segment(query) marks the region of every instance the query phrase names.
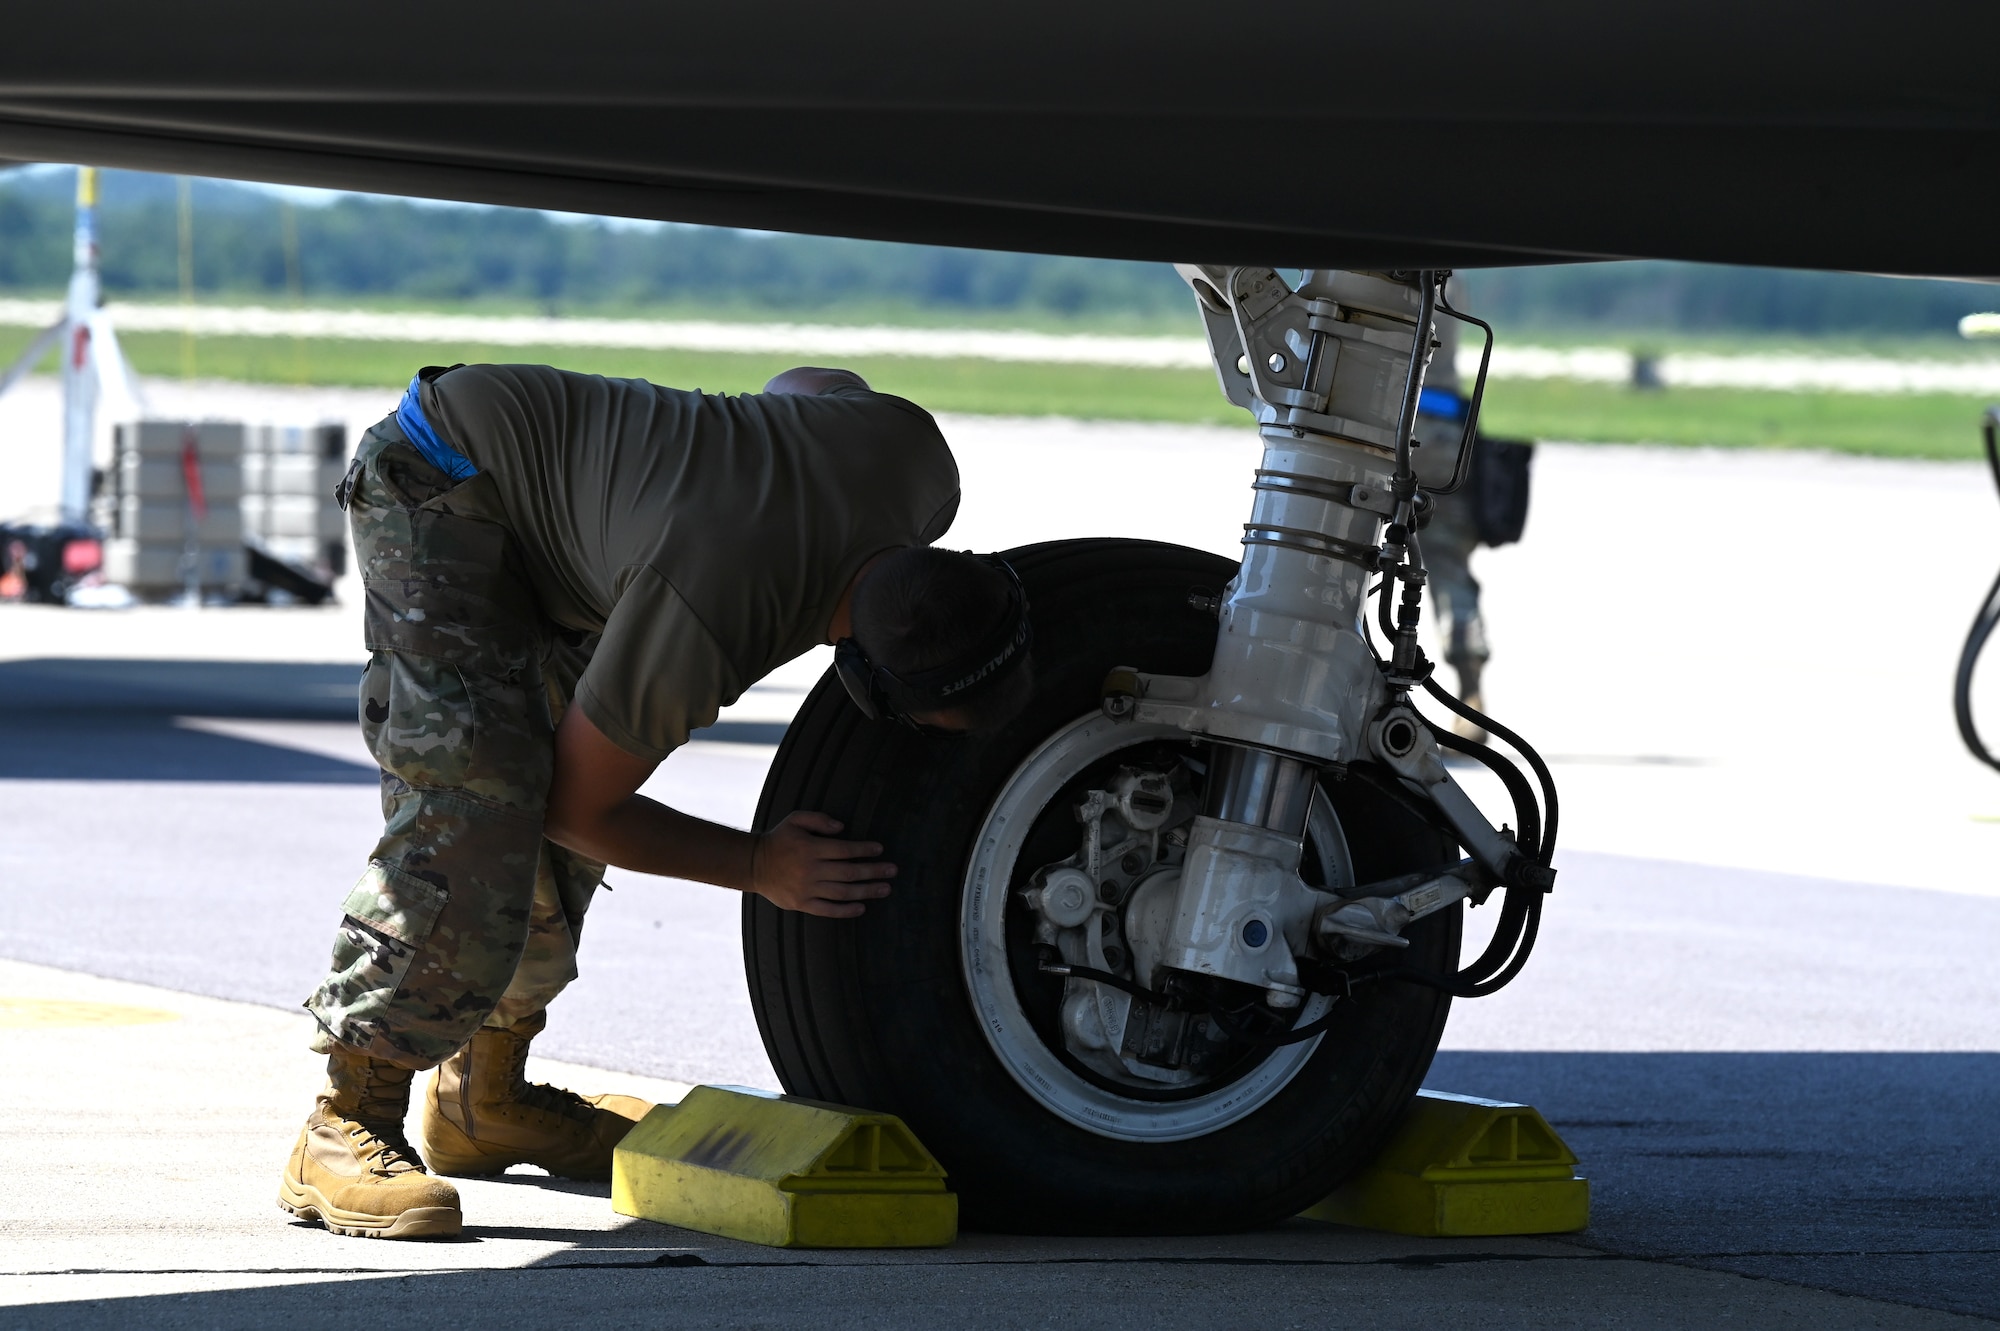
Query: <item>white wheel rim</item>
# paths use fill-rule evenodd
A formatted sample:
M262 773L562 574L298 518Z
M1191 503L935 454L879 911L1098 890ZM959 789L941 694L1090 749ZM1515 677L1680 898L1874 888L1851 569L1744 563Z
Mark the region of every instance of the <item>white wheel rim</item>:
M1209 1135L1256 1112L1282 1090L1313 1055L1323 1036L1276 1048L1257 1068L1205 1095L1169 1101L1130 1099L1078 1075L1045 1044L1019 1001L1008 962L1003 914L1016 863L1028 831L1065 784L1088 765L1118 751L1156 740L1188 740L1187 732L1171 726L1112 721L1094 712L1057 732L1020 765L1002 788L977 836L961 896L961 957L970 996L983 1033L1003 1067L1032 1098L1063 1120L1101 1136L1125 1141L1172 1142ZM1308 1001L1298 1020L1314 1020L1331 1006L1330 999L1315 995Z

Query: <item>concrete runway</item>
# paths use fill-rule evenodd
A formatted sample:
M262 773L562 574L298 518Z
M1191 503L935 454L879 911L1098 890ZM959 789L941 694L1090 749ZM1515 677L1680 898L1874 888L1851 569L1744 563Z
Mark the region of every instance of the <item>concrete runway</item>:
M374 781L351 725L352 611L80 614L0 606L0 958L0 992L166 1007L226 1033L183 1060L164 1026L98 1032L0 1031L15 1093L0 1104L0 1136L40 1166L0 1196L1 1325L309 1325L327 1319L324 1283L395 1278L444 1325L479 1309L590 1308L595 1321L757 1325L802 1315L908 1326L978 1315L993 1323L1490 1325L1946 1325L1950 1313L2000 1321L1999 979L1988 957L2000 932L2000 784L1952 753L1942 687L1954 635L1997 555L1970 470L1788 458L1544 448L1530 544L1481 556L1498 644L1494 705L1555 756L1569 846L1536 959L1515 987L1456 1009L1431 1085L1537 1104L1577 1150L1594 1185L1594 1226L1573 1242L1432 1244L1309 1225L1202 1243L1071 1243L971 1237L947 1254L790 1259L610 1217L600 1198L519 1181L468 1195L473 1247L357 1245L286 1225L266 1197L315 1075L294 1007L319 976L339 902L375 832ZM554 1010L542 1053L659 1082L773 1082L744 997L734 897L713 889L615 874L585 933L585 974ZM1688 515L1668 502L1755 486L1805 498L1746 541L1786 595L1751 606L1689 587L1741 588L1701 562L1728 552L1697 541L1656 559ZM650 792L695 813L747 822L770 746L706 739L663 766ZM1884 562L1848 557L1826 528L1882 509L1949 514L1932 585ZM136 1160L159 1160L162 1132L147 1111L182 1103L240 1117L132 1207ZM1143 448L1207 466L1200 433L1070 426L1114 472ZM726 737L769 739L817 667L805 661L726 716ZM955 436L968 478L1001 476L998 444L1053 467L1059 441L983 424L990 447ZM1183 534L1221 500L1180 489L1135 496ZM1077 511L1015 510L1023 540L1080 521ZM969 492L965 540L987 546L1001 516L974 507ZM1578 568L1570 553L1610 547L1619 517L1617 560ZM1593 493L1632 501L1615 515Z
M460 1183L470 1223L461 1241L421 1244L341 1240L279 1214L273 1204L277 1163L291 1142L316 1070L291 1055L304 1031L303 1016L0 960L0 990L44 997L42 1024L0 1024L0 1052L42 1074L0 1102L0 1135L19 1162L0 1198L0 1327L234 1327L575 1325L671 1327L870 1326L924 1331L939 1326L1167 1328L1375 1326L1596 1327L1615 1322L1653 1327L1942 1328L1985 1324L1965 1317L1658 1260L1623 1257L1569 1240L1412 1240L1299 1220L1255 1235L1163 1240L1054 1240L966 1234L949 1250L869 1253L772 1251L615 1216L603 1185L557 1183L525 1173ZM542 1061L531 1076L602 1085L592 1070ZM135 1157L146 1159L155 1205L134 1198ZM684 1088L625 1077L623 1089L659 1097ZM92 1019L61 1025L65 1005L97 1004ZM147 1088L143 1116L127 1102L132 1085Z

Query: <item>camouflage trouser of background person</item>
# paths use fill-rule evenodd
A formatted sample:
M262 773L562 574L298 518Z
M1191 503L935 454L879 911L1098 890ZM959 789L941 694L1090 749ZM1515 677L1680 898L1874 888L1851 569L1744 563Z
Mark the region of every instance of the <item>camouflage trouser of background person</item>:
M1445 659L1459 675L1462 693L1478 693L1481 672L1490 655L1480 605L1480 584L1472 574L1468 562L1481 540L1466 494L1439 496L1434 514L1421 533L1422 548L1429 585L1446 628Z
M338 1043L402 1066L424 1069L451 1057L482 1024L535 1032L546 1004L576 975L576 938L604 868L542 838L543 815L553 766L553 724L574 684L577 657L553 642L526 579L513 535L500 523L489 477L454 482L407 442L391 417L366 433L343 486L365 593L367 664L359 705L364 735L380 768L385 831L343 908L329 975L305 1005L320 1024L312 1048L330 1053Z

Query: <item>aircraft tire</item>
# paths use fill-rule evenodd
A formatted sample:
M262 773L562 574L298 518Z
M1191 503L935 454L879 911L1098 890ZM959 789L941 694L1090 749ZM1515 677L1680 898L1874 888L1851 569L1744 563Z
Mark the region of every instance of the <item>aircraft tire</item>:
M1028 1233L1137 1234L1221 1232L1270 1223L1308 1207L1373 1155L1422 1081L1444 1029L1450 998L1408 982L1373 983L1342 1002L1342 1021L1304 1049L1307 1055L1247 1113L1190 1136L1148 1136L1152 1100L1134 1099L1130 1130L1081 1127L1007 1064L973 997L963 951L968 863L998 795L1050 737L1096 713L1102 677L1114 665L1189 676L1205 672L1217 634L1214 614L1191 599L1220 592L1235 566L1208 553L1160 543L1096 539L1046 543L1008 552L1028 589L1035 634L1036 698L1021 717L995 733L945 740L862 718L830 671L809 696L777 752L759 803L759 828L797 809L823 810L846 823L845 836L881 840L900 869L893 893L857 920L837 921L782 911L751 895L743 908L745 962L755 1014L776 1074L788 1093L898 1114L945 1166L968 1228ZM1450 841L1367 781L1352 777L1321 784L1360 882L1456 861ZM1451 909L1412 927L1407 961L1438 973L1457 967L1462 915ZM1074 816L1064 807L1048 816L1075 843ZM1029 967L1020 985L1062 985Z

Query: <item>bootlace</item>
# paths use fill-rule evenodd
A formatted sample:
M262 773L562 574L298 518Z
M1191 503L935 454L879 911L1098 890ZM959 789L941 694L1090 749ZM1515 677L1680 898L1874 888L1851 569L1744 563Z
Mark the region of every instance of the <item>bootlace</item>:
M424 1170L419 1154L408 1143L403 1125L414 1072L373 1060L346 1059L334 1080L349 1089L340 1091L331 1086L322 1103L340 1121L358 1156L373 1172L385 1176Z
M593 1106L573 1092L544 1083L531 1083L526 1080L525 1071L529 1043L525 1040L516 1040L511 1051L509 1082L514 1088L514 1099L518 1103L578 1121L588 1122L596 1112Z
M517 1082L516 1101L579 1121L590 1121L598 1111L582 1097L566 1089L542 1083Z
M399 1123L407 1112L411 1084L414 1075L412 1071L372 1061L365 1069L354 1118L363 1121Z
M347 1118L344 1125L358 1155L374 1173L386 1176L415 1171L425 1172L417 1154L408 1142L401 1125L374 1124Z

